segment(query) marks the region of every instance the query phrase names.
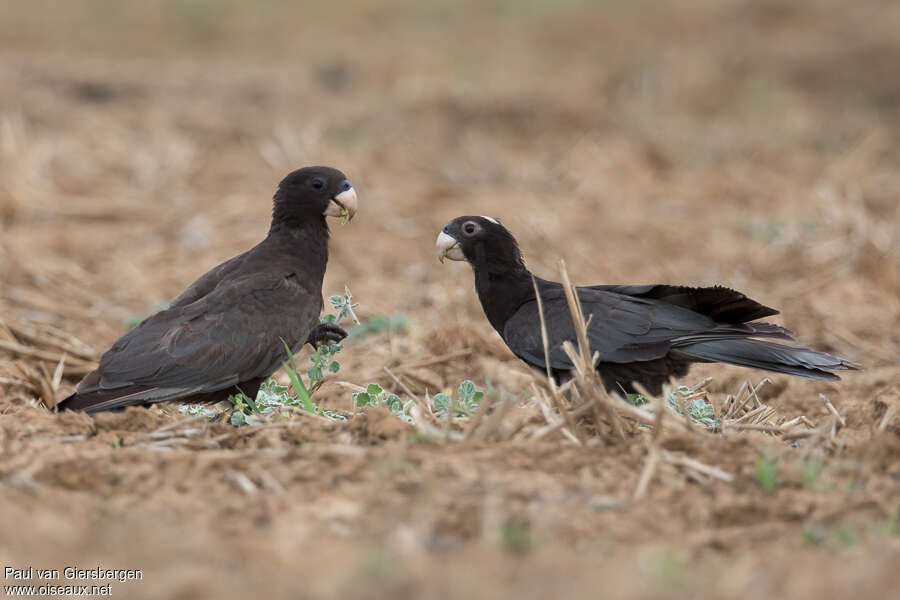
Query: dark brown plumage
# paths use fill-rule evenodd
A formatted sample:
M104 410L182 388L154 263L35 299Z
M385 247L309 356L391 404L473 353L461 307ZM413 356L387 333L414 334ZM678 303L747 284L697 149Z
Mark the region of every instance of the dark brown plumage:
M692 362L719 362L783 373L812 379L839 380L832 371L857 368L856 363L832 355L760 339L793 340L792 332L779 326L755 320L779 313L725 287L694 288L668 285L596 285L576 289L585 317L589 318L588 335L591 351L600 353L597 369L607 388L634 392L635 381L654 394L661 394L662 386L672 377L684 376ZM562 284L534 277L526 268L516 240L497 220L485 217L461 216L445 225L437 240L441 258L468 261L474 269L476 290L486 316L514 354L533 367L545 371L546 363L534 283L540 291L548 334L550 368L556 379L565 378L574 366L561 347L564 341L576 341L574 326Z
M356 192L341 171L327 167L308 167L292 172L282 180L274 196L273 216L268 236L254 248L215 267L197 280L165 309L151 316L123 336L102 356L98 369L84 377L75 393L59 403L58 409L80 410L88 413L166 401L211 402L222 400L239 390L254 398L261 383L280 367L286 358L283 339L295 353L305 343L342 339L347 334L337 325L317 323L323 304L321 289L327 263L329 230L325 216L351 218L356 210Z

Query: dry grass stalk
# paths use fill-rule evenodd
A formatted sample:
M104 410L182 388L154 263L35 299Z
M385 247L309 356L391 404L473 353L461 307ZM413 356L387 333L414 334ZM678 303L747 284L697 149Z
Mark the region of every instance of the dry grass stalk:
M599 397L608 415L611 426L620 439L624 441L626 437L619 417L610 404L608 394L602 382L598 381L599 377L594 369L599 357L598 353L591 354L587 331L587 324L582 313L580 304L577 300L576 289L571 284L563 261L559 262L566 296L576 333L578 344L577 350L570 341L563 342L562 348L569 358L573 365L578 385L574 389L578 391L579 398L583 392L589 396Z
M744 414L744 410L748 403L754 401L754 408L757 408L763 404L758 395L758 391L764 385L772 381L765 377L760 383L755 386L748 380L743 383L734 397L729 396L726 400L722 416L723 419L736 419Z
M704 389L707 385L713 381L713 377L706 377L698 383L693 386L689 387L687 391L690 393L694 393ZM704 390L703 394L705 395L708 393Z
M802 422L803 418L802 415L790 420L785 422L781 423L778 427L785 430L790 428Z
M432 424L436 425L440 425L440 424L436 417L428 406L426 402L422 400L415 394L409 388L391 369L386 366L382 368L385 372L401 389L414 403L414 406L418 408L420 415L428 417ZM416 419L417 424L420 419Z
M591 370L596 363L597 354L591 355L586 323L580 302L577 297L577 290L571 283L565 264L565 260L560 260L559 266L567 301L571 315L572 315L579 349L584 363L591 365Z
M651 443L648 449L647 457L636 487L631 499L636 502L642 499L646 493L650 482L657 469L660 457L659 446L655 443Z
M58 303L39 293L21 288L10 289L4 294L4 298L12 302L25 308L53 314L70 319L88 321L94 320L97 316L90 311L76 307L66 303Z
M894 405L889 405L877 427L878 432L883 432L895 417L897 413L897 407Z
M640 477L638 483L632 496L632 501L638 501L643 498L656 471L658 466L660 455L660 447L662 435L664 415L666 411L663 403L664 399L656 399L655 419L648 448L648 454Z
M680 454L673 453L661 448L660 453L662 459L674 465L694 470L704 475L718 479L727 482L733 481L733 476L729 473L725 471Z
M497 430L501 422L512 407L515 401L512 398L507 396L502 399L499 407L496 407L494 411L475 431L472 437L473 441L483 441L487 440L489 436Z
M548 337L542 299L535 278L531 276L536 298L541 326L542 343L544 355L546 374L546 380L552 394L552 400L548 400L550 405L555 405L562 417L568 428L563 430L563 434L572 439L577 443L583 444L586 438L584 431L578 426L561 394L553 375L550 360Z
M830 445L831 449L840 446L839 442L835 439L837 419L832 416L825 420L816 428L812 430L803 430L799 432L791 431L781 437L785 441L808 438L801 452L801 459L805 460L814 449L825 444Z
M256 494L258 490L257 486L252 481L248 476L243 473L230 469L226 469L223 474L223 478L234 483L239 490L248 496L252 496Z
M73 336L55 328L45 325L40 329L27 323L5 322L4 326L17 338L41 347L50 347L86 361L92 361L96 358L95 351Z
M786 428L782 426L776 426L752 424L732 423L723 423L722 429L731 429L745 431L758 431L768 433L776 434L780 435L784 432Z
M587 334L587 323L584 318L580 303L577 299L577 290L571 283L565 266L565 262L561 260L559 264L564 289L572 318L578 344L577 351L570 341L566 341L562 347L573 364L577 380L583 392L590 396L599 396L608 416L611 426L618 437L623 441L627 439L619 416L613 407L606 390L595 369L599 356L598 352L591 353L589 341Z
M542 297L539 291L535 277L532 274L532 281L538 307L541 329L542 340L547 380L552 392L557 395L557 388L555 379L553 376L550 362L548 338L545 318L544 314Z
M820 393L819 396L829 410L838 420L842 427L846 427L846 422L844 418L839 413L835 407L825 395Z
M545 436L559 429L563 429L563 434L574 439L574 435L564 427L566 423L565 419L560 419L554 423L545 415L548 425L537 430L532 434L532 439L537 439ZM587 401L571 412L571 416L575 419L579 418L591 411L601 400L596 397ZM550 406L550 401L544 396L545 401L548 407ZM652 422L652 416L647 420Z
M6 350L14 354L35 358L56 363L62 354L42 350L6 340L0 340L0 349Z
M418 389L420 393L424 393L431 389L439 389L442 387L440 379L432 379L424 375L421 372L407 371L398 376L401 381L406 380L405 383L414 393ZM366 377L369 379L375 377Z
M25 345L9 340L0 339L0 350L5 350L15 356L37 359L44 362L36 363L46 365L48 362L54 365L58 365L60 360L66 353L59 353ZM63 375L77 376L86 374L95 368L97 364L80 361L75 361L67 360L63 371Z
M386 366L382 368L386 374L400 387L402 391L408 395L411 399L416 400L417 398L416 394L413 393L406 384L402 382L392 370Z
M743 421L752 421L754 417L757 417L764 414L768 412L769 408L765 406L758 406L753 409L739 417L732 419L734 423L739 423Z

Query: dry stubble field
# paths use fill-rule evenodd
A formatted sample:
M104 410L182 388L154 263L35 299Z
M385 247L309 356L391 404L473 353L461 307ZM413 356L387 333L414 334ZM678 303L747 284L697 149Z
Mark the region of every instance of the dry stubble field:
M900 78L900 4L888 1L510 2L353 2L332 6L187 0L134 4L83 0L4 5L0 26L0 562L5 566L140 568L143 582L112 585L118 597L597 597L889 597L900 586L900 208ZM344 169L360 192L361 211L347 227L334 226L325 294L352 289L363 322L381 315L407 314L409 327L347 340L340 370L317 394L322 406L347 412L353 385L377 382L405 396L383 368L395 373L424 406L425 393L453 390L464 378L505 391L502 420L457 420L449 433L424 412L414 428L377 409L337 424L302 415L239 428L155 409L89 417L48 412L132 320L175 295L208 268L254 244L266 233L273 187L288 170L315 162ZM714 434L668 413L659 436L628 418L624 442L593 412L548 434L546 425L562 418L536 391L544 382L511 355L483 318L466 265L437 263L432 241L447 219L469 213L497 216L518 236L532 271L556 279L562 257L575 283L724 283L784 312L776 321L798 332L803 343L857 360L865 366L836 385L775 376L757 392L767 406L740 422L766 421L758 430L728 426ZM720 417L728 397L766 374L709 364L693 370L685 386L711 376L707 395ZM638 482L651 454L659 458L645 487Z

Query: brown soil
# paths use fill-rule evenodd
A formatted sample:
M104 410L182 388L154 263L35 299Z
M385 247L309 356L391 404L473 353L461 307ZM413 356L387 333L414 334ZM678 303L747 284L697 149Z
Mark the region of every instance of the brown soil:
M17 568L139 568L145 580L111 585L118 597L289 597L542 598L595 597L606 590L618 597L890 597L900 584L900 127L900 4L884 1L630 3L356 2L334 8L179 1L124 4L84 0L7 8L0 25L0 423L0 564ZM340 371L322 387L316 401L341 412L350 408L351 384L397 386L383 368L396 372L420 399L469 379L514 394L519 401L481 437L462 419L450 435L406 425L380 408L336 424L304 415L240 429L154 408L96 417L51 414L46 407L67 393L132 319L175 295L206 269L256 243L266 231L273 187L292 167L325 163L345 170L360 192L361 212L350 225L333 229L326 295L351 287L362 319L405 312L411 327L347 341ZM539 378L511 355L483 318L467 266L437 263L432 241L446 220L469 213L497 216L517 235L533 271L557 279L560 257L575 282L726 284L783 311L777 321L798 332L804 344L857 360L866 368L832 384L775 376L759 393L776 412L772 425L804 415L818 434L789 442L780 434L727 428L720 433L666 427L656 447L647 428L636 428L621 442L590 414L574 426L539 435L547 422L534 397ZM708 364L691 371L686 386L712 376L708 389L715 406L764 373ZM642 498L633 500L648 455L662 453ZM775 463L776 489L765 491L758 471Z

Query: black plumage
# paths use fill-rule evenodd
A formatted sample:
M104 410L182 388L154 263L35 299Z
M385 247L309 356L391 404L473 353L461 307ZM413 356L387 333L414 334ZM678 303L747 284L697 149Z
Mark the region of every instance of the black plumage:
M589 321L587 330L591 351L600 353L597 369L607 388L635 392L634 383L639 383L650 392L658 395L669 378L684 376L693 362L719 362L821 380L839 380L832 371L857 368L855 363L838 357L769 340L793 340L792 332L777 325L756 320L779 313L731 289L720 287L697 288L667 285L595 285L576 288L584 316ZM445 225L437 240L441 259L467 260L474 269L475 287L486 316L514 354L533 367L545 371L546 363L534 282L540 291L548 335L550 368L556 379L566 378L574 365L561 347L564 341L576 342L575 329L562 284L533 277L526 267L515 238L497 220L486 217L462 216Z
M116 341L102 356L98 369L85 376L75 393L60 402L57 408L93 412L166 401L211 402L222 400L239 390L254 398L261 383L280 367L286 358L284 342L296 353L304 343L341 340L347 334L337 325L317 323L323 306L322 285L327 263L329 231L325 216L352 218L357 206L356 192L343 173L330 167L308 167L292 172L282 180L274 196L273 216L267 237L253 248L217 266L198 279L165 309L151 316Z

